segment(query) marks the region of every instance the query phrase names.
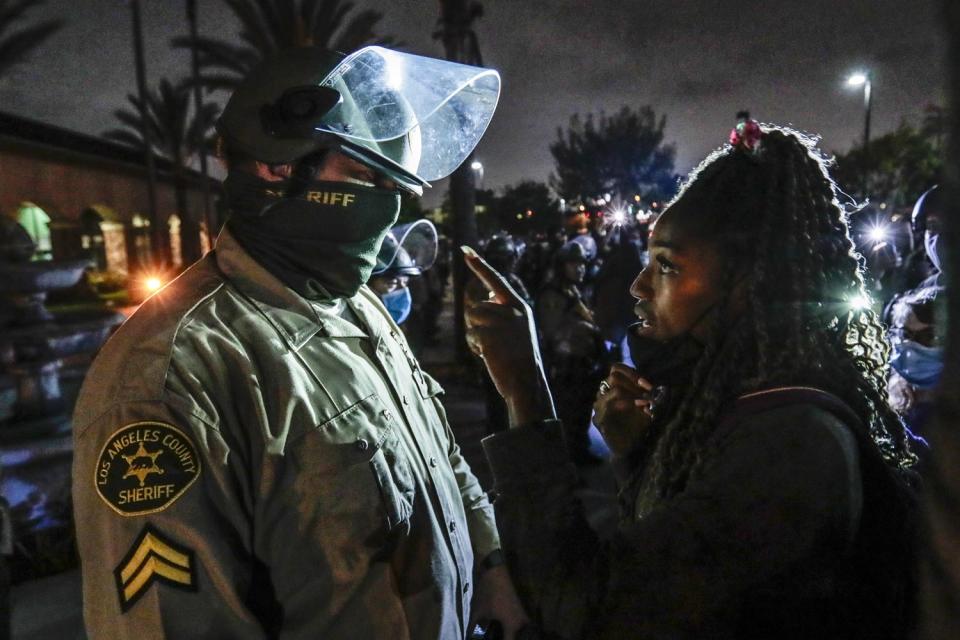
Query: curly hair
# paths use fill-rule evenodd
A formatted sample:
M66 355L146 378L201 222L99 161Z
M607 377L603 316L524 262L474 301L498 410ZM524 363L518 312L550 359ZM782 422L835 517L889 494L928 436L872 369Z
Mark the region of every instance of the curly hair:
M829 160L819 153L812 138L788 128L763 125L762 145L756 153L727 146L712 153L689 176L670 206L682 205L684 211L696 216L696 231L716 241L724 260L722 306L731 304L735 285L745 298L740 318L715 322L682 399L654 425L659 433L648 460L640 494L641 513L683 490L710 451L712 433L725 406L744 393L783 385L803 385L821 388L841 398L854 410L889 465L905 470L915 462L904 426L888 402L886 386L889 348L878 316L870 310L859 256L849 234L846 211L839 199L840 192L828 173ZM731 318L734 314L721 309L719 318Z

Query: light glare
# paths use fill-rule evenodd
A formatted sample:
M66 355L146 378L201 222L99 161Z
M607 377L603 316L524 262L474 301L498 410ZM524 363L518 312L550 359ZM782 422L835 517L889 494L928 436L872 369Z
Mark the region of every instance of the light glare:
M863 295L859 295L849 300L849 305L852 310L863 310L869 308L871 305L871 301L867 296Z
M869 239L876 244L883 242L888 238L888 228L884 225L878 224L873 226L869 229L867 234Z
M863 73L859 72L851 75L847 80L848 86L854 87L858 87L864 85L867 81L867 76Z

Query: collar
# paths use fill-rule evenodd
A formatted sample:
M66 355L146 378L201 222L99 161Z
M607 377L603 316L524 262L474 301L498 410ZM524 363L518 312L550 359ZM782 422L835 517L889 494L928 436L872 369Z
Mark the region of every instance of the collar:
M286 286L249 255L230 234L225 227L218 236L214 252L218 268L231 283L257 310L274 328L292 350L298 350L311 338L321 332L327 337L366 337L365 333L358 327L340 317L342 306L347 303L341 299L318 302L311 302Z

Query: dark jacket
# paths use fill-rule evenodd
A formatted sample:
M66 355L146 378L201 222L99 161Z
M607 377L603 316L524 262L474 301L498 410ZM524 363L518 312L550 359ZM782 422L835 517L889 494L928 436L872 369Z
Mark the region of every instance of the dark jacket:
M836 412L810 402L797 402L738 414L718 425L708 459L683 492L640 519L627 508L613 537L603 541L585 522L573 493L577 477L568 461L557 422L518 428L483 441L495 479L496 509L502 544L524 600L538 626L563 638L818 638L904 638L907 567L911 565L907 527L909 498L899 494L893 473L887 470L874 446Z

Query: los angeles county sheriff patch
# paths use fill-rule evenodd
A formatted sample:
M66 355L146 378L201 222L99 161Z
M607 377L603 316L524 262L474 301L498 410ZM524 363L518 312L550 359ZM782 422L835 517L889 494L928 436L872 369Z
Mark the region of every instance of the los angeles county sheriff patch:
M110 436L100 455L95 472L95 487L101 498L120 515L131 516L155 513L166 509L190 487L200 474L201 464L195 447L189 436L171 425L158 422L138 422L123 427Z

